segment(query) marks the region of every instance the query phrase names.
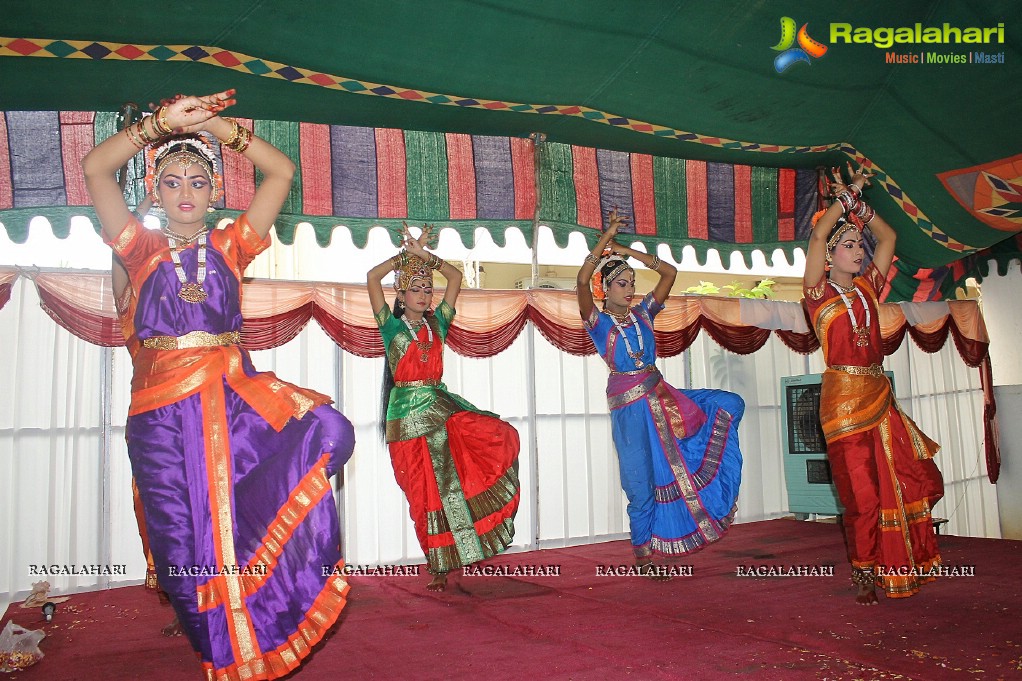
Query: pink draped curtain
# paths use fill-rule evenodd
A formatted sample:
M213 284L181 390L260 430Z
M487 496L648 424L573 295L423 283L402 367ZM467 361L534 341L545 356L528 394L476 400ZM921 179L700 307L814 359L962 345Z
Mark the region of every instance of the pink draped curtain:
M288 343L313 319L346 351L362 357L381 357L383 349L364 285L248 280L243 288L243 345L252 350L270 349ZM573 292L544 290L464 290L459 298L457 315L448 343L457 354L470 357L490 357L507 349L530 320L556 348L574 355L592 354L595 350L583 328ZM750 354L762 348L772 332L794 351L807 355L820 347L799 303L772 301L754 301L707 296L674 296L657 320L658 352L665 358L684 352L703 329L723 348L738 354ZM43 271L24 273L33 280L45 310L59 325L90 343L109 347L125 344L113 304L108 274ZM928 354L941 349L950 335L965 363L978 368L988 356L989 338L976 300L939 303L912 304L925 311L926 319L910 322L901 304L881 304L880 318L885 354L893 354L907 335ZM20 271L0 267L0 301L5 302ZM437 290L437 302L444 291Z
M242 344L252 350L271 349L293 340L312 319L345 351L361 357L382 357L383 349L364 285L250 280L244 285ZM701 296L675 296L657 319L658 354L663 357L677 356L689 347L703 329L723 348L739 354L750 354L762 348L772 332L791 350L807 355L820 347L801 306L796 303ZM507 349L522 331L531 320L542 335L559 350L578 356L596 352L583 327L573 292L542 290L508 291L465 290L459 298L458 315L447 339L452 350L467 357L490 357ZM924 351L932 354L945 345L949 334L966 365L980 369L985 401L986 456L990 480L996 481L1000 466L986 327L976 300L881 305L879 315L885 355L895 353L907 335ZM24 273L33 280L44 309L56 323L89 343L106 346L124 345L107 274L42 271ZM0 267L0 309L7 301L19 271ZM435 293L439 302L444 292Z

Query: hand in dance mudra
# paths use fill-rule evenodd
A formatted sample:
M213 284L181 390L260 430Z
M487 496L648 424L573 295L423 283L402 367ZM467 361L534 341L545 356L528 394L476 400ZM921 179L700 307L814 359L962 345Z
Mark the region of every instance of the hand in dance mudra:
M411 232L407 222L403 222L401 231L402 247L408 252L425 260L430 256L426 249L435 247L437 240L434 235L435 225L431 224L424 224L418 237L414 237Z
M161 105L164 111L165 121L175 134L185 134L197 132L204 130L204 125L211 119L232 105L236 104L234 88L205 96L179 95L163 101Z

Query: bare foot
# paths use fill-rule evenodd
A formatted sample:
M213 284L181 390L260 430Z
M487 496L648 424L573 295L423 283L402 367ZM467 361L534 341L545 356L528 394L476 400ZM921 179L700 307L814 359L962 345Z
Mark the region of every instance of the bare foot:
M446 590L447 580L447 573L445 572L434 574L432 580L427 585L427 590L439 592Z
M867 606L879 603L875 588L876 578L874 571L872 567L860 568L853 566L851 575L853 584L857 587L856 602Z
M878 604L878 599L875 588L873 586L863 585L858 585L858 592L856 596L856 602L862 605L868 606Z
M648 578L654 581L661 582L665 582L670 581L671 577L668 571L665 567L658 566L652 562L652 559L647 561L637 562L636 567L640 575Z
M176 615L171 623L162 628L162 634L167 637L175 637L183 635L183 629Z

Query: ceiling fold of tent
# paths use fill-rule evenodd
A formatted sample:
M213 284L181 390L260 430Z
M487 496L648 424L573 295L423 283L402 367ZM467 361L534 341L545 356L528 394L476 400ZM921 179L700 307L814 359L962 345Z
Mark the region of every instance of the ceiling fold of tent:
M96 121L128 102L150 102L180 91L198 93L237 88L236 114L281 129L301 161L303 129L318 130L338 152L359 148L336 139L391 130L402 135L406 160L428 155L432 143L437 172L405 173L407 218L447 223L467 235L480 225L498 233L510 225L550 224L561 241L572 229L595 234L594 214L631 198L638 241L698 249L789 251L807 230L804 189L817 168L856 160L878 171L868 198L900 234L891 299L942 297L981 265L989 248L1001 263L1017 256L1022 198L1022 105L1018 97L1022 6L1008 0L981 3L925 0L900 3L690 2L659 3L393 2L216 3L181 2L147 7L114 0L97 9L86 3L21 3L5 10L0 47L0 110L8 114L7 142L16 145L8 125L14 112L97 112ZM990 44L893 45L890 49L832 38L829 28L836 21L859 27L1001 27ZM332 217L381 222L387 213L361 215L337 204L338 169L332 158L327 175L320 160L303 167L303 184L329 183L332 204L309 211L300 193L287 209L291 222L311 217L321 242ZM819 44L813 53L779 74L773 65L784 36L786 16ZM1001 57L1003 64L888 64L887 53L971 54L981 50ZM529 216L514 173L514 149L531 149L536 163L532 178L537 208ZM16 240L21 211L46 205L15 205L13 185L0 217ZM459 199L466 176L451 174L474 173L475 207ZM39 157L15 158L9 145L9 166L37 162ZM512 171L509 191L499 160L507 156ZM54 216L72 205L54 202ZM653 209L643 224L643 205Z

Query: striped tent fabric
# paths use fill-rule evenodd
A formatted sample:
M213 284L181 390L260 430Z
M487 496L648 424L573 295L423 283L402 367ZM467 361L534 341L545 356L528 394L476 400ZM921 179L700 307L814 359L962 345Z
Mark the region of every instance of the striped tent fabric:
M531 139L260 120L237 120L286 153L300 169L276 227L283 243L292 243L297 222L311 222L320 244L328 244L335 225L346 224L357 247L365 245L370 227L390 226L395 243L401 222L432 223L457 230L466 244L472 245L476 228L485 228L500 245L507 227L518 227L530 238L536 224L549 225L561 246L579 230L594 244L608 211L615 208L632 217L626 230L650 248L665 242L679 260L683 246L693 245L702 261L711 247L721 252L782 249L788 256L805 242L818 201L816 171L706 162L543 142ZM13 241L23 242L32 216L48 217L57 236L66 236L71 215L92 215L80 168L81 158L97 143L118 131L117 115L109 112L5 112L0 119L0 217ZM217 207L229 215L247 207L259 179L251 164L232 153L215 149L224 172L224 194ZM125 192L130 203L142 201L144 168L141 153L128 167Z
M604 216L613 208L632 217L628 225L620 230L649 245L666 242L679 260L682 245L694 245L702 258L710 247L726 252L781 249L790 255L793 246L803 246L811 229L811 218L818 205L818 180L816 170L772 168L671 158L551 143L545 143L539 151L542 169L540 223L560 229L559 242L567 242L567 234L583 226L597 231L604 223Z

